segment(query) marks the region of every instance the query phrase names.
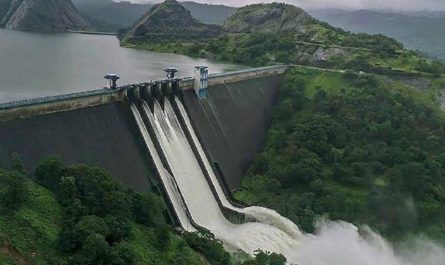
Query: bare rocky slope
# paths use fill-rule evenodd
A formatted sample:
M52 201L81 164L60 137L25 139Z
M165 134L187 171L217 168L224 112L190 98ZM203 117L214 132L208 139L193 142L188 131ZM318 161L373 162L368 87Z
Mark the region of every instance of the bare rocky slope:
M8 29L26 31L37 31L50 32L70 30L85 30L90 28L90 24L79 14L76 8L70 0L0 0L0 26Z

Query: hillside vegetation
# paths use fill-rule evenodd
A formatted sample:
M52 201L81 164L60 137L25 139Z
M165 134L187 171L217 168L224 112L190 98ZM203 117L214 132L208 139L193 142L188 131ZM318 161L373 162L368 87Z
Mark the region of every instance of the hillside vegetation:
M338 73L296 68L285 74L285 85L281 88L279 102L274 113L273 124L269 131L264 151L259 154L242 183L241 189L236 194L236 198L251 204L258 204L275 209L295 222L307 232L312 232L317 219L324 216L334 220L344 220L359 224L366 224L393 238L403 237L413 233L426 233L432 237L445 241L445 185L444 164L445 117L434 95L445 86L445 79L437 80L422 92L398 80L366 75L358 75L351 73Z
M254 259L246 254L240 253L233 257L225 251L220 241L216 240L212 234L204 230L197 233L184 232L180 235L176 234L169 220L167 210L161 197L153 193L138 193L124 188L106 172L98 168L81 165L66 166L58 157L50 157L42 161L30 179L19 156L13 153L10 170L0 170L0 264L5 265L134 265L205 265L284 265L285 259L281 255L259 252Z
M130 27L142 16L153 7L153 4L147 3L140 4L127 1L99 0L73 0L74 5L78 8L79 12L94 26L96 30L101 31L119 32ZM231 15L236 11L236 8L222 5L217 5L205 4L189 1L184 2L180 2L180 4L190 11L193 16L202 22L209 24L221 24ZM2 2L0 1L0 16L1 18Z
M177 40L195 40L212 38L221 34L222 30L220 26L204 24L192 16L189 10L188 10L175 0L166 0L165 2L154 6L143 16L139 19L123 37L123 43L126 43L130 45L138 45L141 43L148 42L162 45L166 42Z
M1 264L101 264L202 264L201 258L192 251L184 240L173 234L172 229L167 225L165 217L165 208L160 198L154 194L137 193L126 190L105 172L99 169L85 166L66 166L57 158L51 157L41 163L35 173L35 182L28 180L20 163L15 163L11 171L1 171L0 176L0 196L2 200L0 220L0 258Z
M54 0L50 1L46 0L0 0L0 28L5 28L13 30L47 32L56 32L70 30L86 30L90 28L90 24L80 15L70 0Z
M350 31L355 32L363 32L371 34L384 34L400 41L409 49L419 50L431 56L437 57L445 63L445 52L443 47L445 46L445 28L436 25L445 25L445 12L422 11L416 12L402 12L398 13L386 11L360 10L356 11L352 10L334 10L328 9L326 10L311 10L311 14L321 20Z
M143 38L133 34L141 28L141 23L137 23L122 40L122 46L141 48L163 52L179 53L256 66L260 66L280 63L309 65L335 69L347 69L384 74L419 75L440 75L444 72L443 65L437 61L425 58L412 51L404 49L403 45L388 37L381 35L355 34L333 27L326 23L318 21L301 9L291 5L276 3L271 4L259 4L242 7L226 20L221 31L212 31L214 35L204 34L194 31L191 38L171 33L174 27L169 25L178 25L182 23L176 18L181 17L178 12L175 19L169 24L163 23L163 28L156 27L156 32L144 31ZM159 5L158 9L168 10L171 14L175 12L169 5L175 5L175 0L171 0ZM145 25L156 24L158 20L145 16L143 20Z

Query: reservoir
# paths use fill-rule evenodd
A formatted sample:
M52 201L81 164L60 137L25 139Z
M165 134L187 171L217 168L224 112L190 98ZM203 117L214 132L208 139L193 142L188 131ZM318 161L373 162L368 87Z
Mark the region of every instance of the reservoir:
M79 92L106 87L108 82L102 77L107 73L116 73L121 76L120 85L160 79L166 76L162 70L168 67L175 67L178 71L177 76L192 76L194 67L198 65L205 65L209 67L210 73L239 69L239 66L179 55L153 52L120 47L116 36L78 34L72 33L47 34L19 32L0 29L0 102Z

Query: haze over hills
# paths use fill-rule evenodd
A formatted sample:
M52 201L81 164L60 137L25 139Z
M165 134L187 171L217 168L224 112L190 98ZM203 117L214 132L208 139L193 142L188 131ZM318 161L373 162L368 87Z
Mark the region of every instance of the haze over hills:
M316 19L300 8L295 6L281 3L251 5L240 8L226 20L220 34L201 34L195 30L192 38L187 34L179 34L177 26L186 23L178 19L184 17L184 8L170 9L167 13L172 17L169 22L159 24L160 20L152 19L148 13L142 20L149 18L143 27L137 24L122 40L122 46L135 47L162 52L170 52L253 65L265 65L277 63L285 63L304 64L341 69L352 69L369 72L392 73L409 71L412 75L420 72L435 73L441 69L437 62L420 57L415 52L404 49L402 44L384 35L354 34L332 26ZM162 4L157 7L173 4L180 6L178 2L170 0ZM157 22L155 27L149 26L152 22ZM137 34L141 29L144 34Z
M112 0L74 0L73 2L76 6L81 14L89 20L100 30L109 31L116 31L122 28L128 28L140 17L153 6L149 4L138 4L127 1L116 2Z
M130 28L135 22L151 8L154 4L148 3L139 4L128 1L98 0L73 0L73 2L79 10L79 12L91 22L98 30L107 31L113 31L117 32L120 29ZM192 16L207 24L222 24L224 20L236 11L236 8L222 5L203 4L189 1L181 2L182 5L191 12Z
M191 12L184 7L178 2L174 0L166 0L165 2L154 6L131 27L124 37L126 39L132 39L136 41L147 40L155 41L162 40L162 41L169 40L187 39L210 38L218 36L223 32L221 26L204 24L192 16Z
M394 38L400 41L409 49L417 49L430 55L445 61L445 27L441 26L445 24L445 12L435 12L423 11L398 13L381 11L361 10L356 11L348 10L325 9L323 10L310 10L311 14L321 20L354 32L364 32L373 34L380 33Z
M51 1L43 0L0 0L0 27L14 30L31 31L44 31L46 32L72 30L84 30L89 28L90 24L78 12L76 8L70 0L55 0Z

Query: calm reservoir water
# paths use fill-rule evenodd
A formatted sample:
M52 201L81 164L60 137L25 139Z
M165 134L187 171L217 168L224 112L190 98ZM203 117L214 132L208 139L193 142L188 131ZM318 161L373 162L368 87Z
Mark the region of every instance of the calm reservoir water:
M162 71L167 67L174 67L179 69L178 76L191 76L195 65L208 65L210 72L218 72L229 70L239 69L239 66L209 61L210 60L192 58L185 56L170 54L164 54L120 47L117 38L113 36L89 35L68 33L54 34L43 34L19 32L0 29L0 102L77 92L105 87L108 83L102 77L107 73L118 73L121 77L119 84L134 83L164 78L166 74Z

